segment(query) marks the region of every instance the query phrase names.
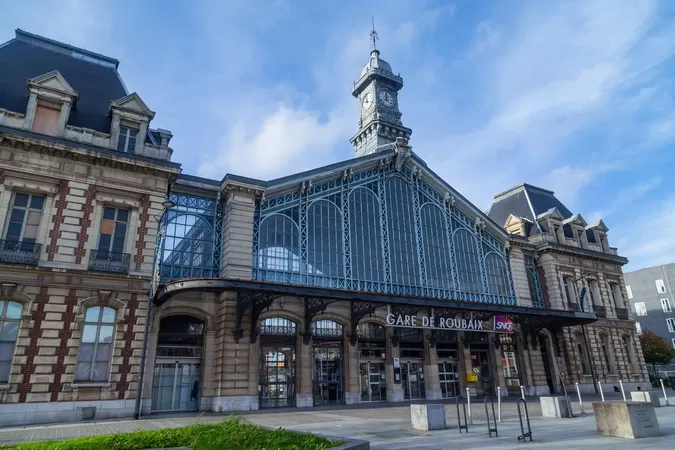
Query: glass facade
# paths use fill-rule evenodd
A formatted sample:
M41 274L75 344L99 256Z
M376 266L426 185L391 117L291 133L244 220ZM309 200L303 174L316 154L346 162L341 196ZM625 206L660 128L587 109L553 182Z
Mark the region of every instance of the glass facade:
M160 279L164 282L173 279L187 278L218 277L220 272L220 264L222 225L222 218L221 205L214 199L178 193L174 193L169 198L176 204L164 216L165 237L162 243L160 265Z
M437 192L405 166L398 171L391 162L376 168L353 173L345 172L345 176L314 185L303 185L303 189L274 197L264 197L256 204L253 243L253 279L267 281L363 291L511 305L516 304L508 257L504 246L483 228L478 226L449 200L447 194Z

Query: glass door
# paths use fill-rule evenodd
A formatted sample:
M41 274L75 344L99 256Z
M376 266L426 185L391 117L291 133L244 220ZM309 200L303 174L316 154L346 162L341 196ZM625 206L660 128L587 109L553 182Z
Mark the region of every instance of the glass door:
M261 346L260 388L260 408L273 408L290 407L295 406L295 347L288 345L276 345L273 344Z
M457 363L456 359L451 361L443 361L438 363L440 384L443 398L457 397L459 390L459 383L457 369Z
M412 362L401 362L401 371L402 385L404 392L404 399L411 400L421 399L425 398L424 374L423 367L423 363L419 362Z
M198 409L198 402L200 370L200 364L192 361L166 361L158 360L155 365L154 374L151 409L156 412L165 411L194 411Z
M314 357L313 386L314 402L314 406L329 404L339 404L344 402L343 387L343 368L341 354L341 346L313 347Z
M361 362L360 364L360 377L361 399L362 402L379 402L386 401L386 390L385 367L385 362Z
M473 374L477 376L476 388L478 394L489 395L493 394L493 386L492 375L487 350L472 350L471 354L472 370Z

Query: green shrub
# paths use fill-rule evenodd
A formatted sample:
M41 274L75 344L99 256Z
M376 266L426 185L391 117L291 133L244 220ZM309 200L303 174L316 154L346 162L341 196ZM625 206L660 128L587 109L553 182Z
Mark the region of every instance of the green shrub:
M85 437L59 441L46 441L20 444L10 448L17 450L135 450L177 447L189 447L195 450L215 450L244 449L267 450L285 449L292 450L322 450L340 445L342 442L333 442L318 436L288 431L284 429L270 430L244 423L234 417L217 424L197 424L180 428L170 428L121 434Z

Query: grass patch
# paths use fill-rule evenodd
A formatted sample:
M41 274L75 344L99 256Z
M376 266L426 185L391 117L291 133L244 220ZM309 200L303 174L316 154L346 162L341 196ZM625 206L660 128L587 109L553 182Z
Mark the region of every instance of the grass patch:
M288 431L282 428L271 430L244 423L237 418L231 418L218 424L197 424L180 428L172 428L111 435L104 435L78 438L59 441L45 441L19 444L11 447L0 446L0 448L9 448L16 450L133 450L179 447L189 447L195 450L218 450L241 449L274 450L278 449L299 450L321 450L339 446L342 442L332 442L325 438L313 435Z

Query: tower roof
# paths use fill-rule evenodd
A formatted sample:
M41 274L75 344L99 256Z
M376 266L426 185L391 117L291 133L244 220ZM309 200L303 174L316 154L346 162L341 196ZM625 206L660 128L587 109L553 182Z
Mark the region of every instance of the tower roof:
M370 69L377 69L381 70L386 71L393 74L391 66L388 62L380 58L380 51L374 48L371 52L371 56L369 61L364 66L361 72L361 77L367 74Z

